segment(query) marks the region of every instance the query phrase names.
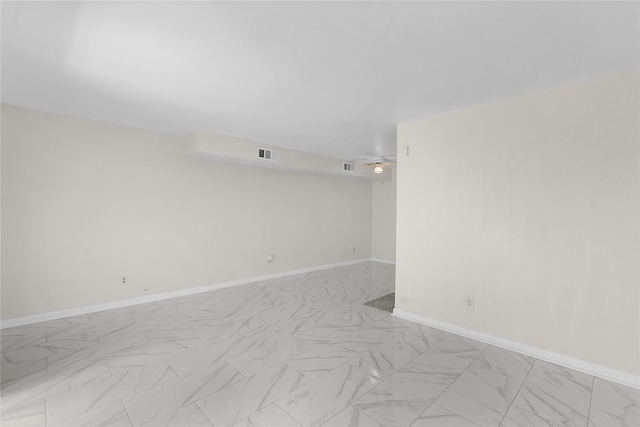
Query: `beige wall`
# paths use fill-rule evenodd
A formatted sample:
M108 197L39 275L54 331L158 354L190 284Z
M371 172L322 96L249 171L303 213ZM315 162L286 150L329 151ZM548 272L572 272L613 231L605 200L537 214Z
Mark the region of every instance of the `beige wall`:
M372 257L377 260L395 262L396 257L396 170L394 167L391 171L392 180L386 181L374 181L372 193Z
M290 172L185 158L180 138L9 106L2 106L2 318L6 319L90 305L244 278L371 257L371 182L313 174ZM119 286L120 275L128 275L130 284ZM267 254L273 254L274 260L270 265L266 261Z
M409 157L398 159L398 215L396 308L406 312L634 374L640 373L639 211L639 75L637 71L580 82L398 125L398 146L409 145ZM465 309L465 296L475 297L476 310Z

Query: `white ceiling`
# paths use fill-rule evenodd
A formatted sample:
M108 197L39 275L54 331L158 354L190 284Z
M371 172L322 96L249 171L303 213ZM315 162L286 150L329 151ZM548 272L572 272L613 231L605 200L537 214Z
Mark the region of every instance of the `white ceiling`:
M2 2L2 102L180 135L199 129L246 138L269 144L353 160L395 154L395 126L398 122L639 66L640 2L85 2Z

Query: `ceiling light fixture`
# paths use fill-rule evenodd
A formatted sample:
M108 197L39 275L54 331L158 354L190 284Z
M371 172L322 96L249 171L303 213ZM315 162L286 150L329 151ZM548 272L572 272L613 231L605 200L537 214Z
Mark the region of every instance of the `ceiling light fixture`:
M384 172L383 168L382 167L379 163L376 163L376 165L373 170L373 173L376 174L380 174Z

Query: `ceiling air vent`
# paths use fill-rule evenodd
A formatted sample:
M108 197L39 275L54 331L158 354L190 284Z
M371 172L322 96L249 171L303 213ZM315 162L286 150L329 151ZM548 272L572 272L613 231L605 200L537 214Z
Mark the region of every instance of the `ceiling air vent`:
M258 152L257 155L259 159L261 159L273 161L277 161L277 151L271 150L270 149L258 148Z
M343 171L348 172L350 172L354 170L354 164L352 163L344 162L343 165Z

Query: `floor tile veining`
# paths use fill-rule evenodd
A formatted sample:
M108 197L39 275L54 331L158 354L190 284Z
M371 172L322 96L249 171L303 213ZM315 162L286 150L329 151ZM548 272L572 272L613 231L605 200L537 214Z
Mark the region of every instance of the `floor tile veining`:
M0 424L5 427L44 426L238 426L398 426L582 426L587 427L640 426L640 391L486 344L398 318L363 303L394 292L394 266L378 263L363 263L157 302L2 330L2 352Z

